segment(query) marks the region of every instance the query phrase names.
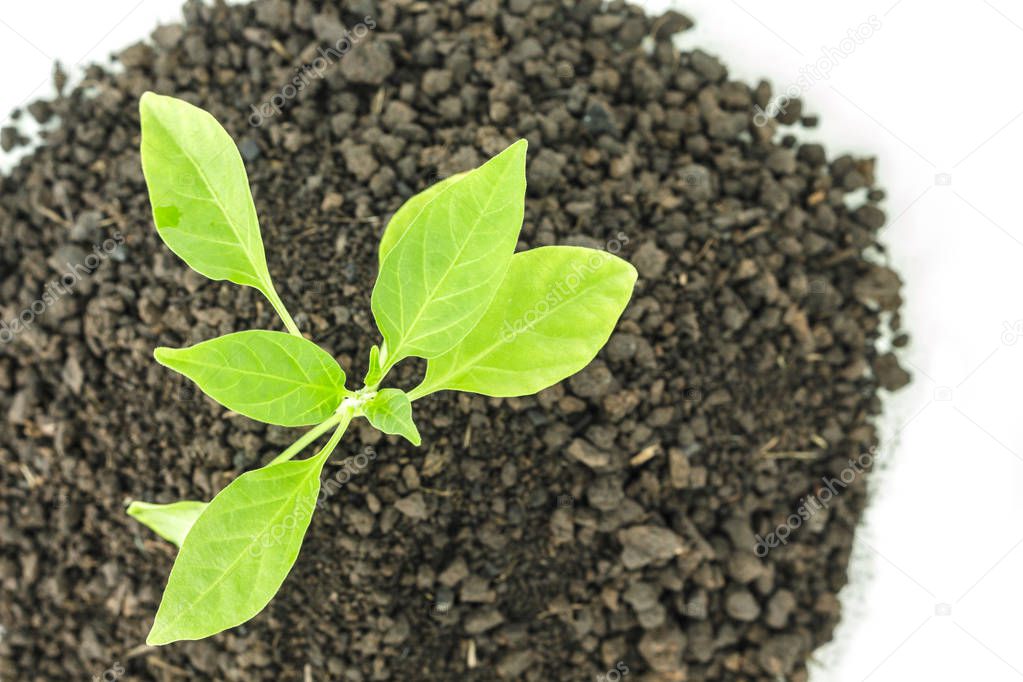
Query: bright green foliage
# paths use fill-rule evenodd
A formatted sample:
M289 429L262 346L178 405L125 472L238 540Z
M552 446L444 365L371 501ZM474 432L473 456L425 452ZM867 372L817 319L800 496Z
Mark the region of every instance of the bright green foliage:
M180 547L195 521L208 505L206 503L195 501L181 501L169 504L154 504L137 501L133 501L127 508L127 513L165 539Z
M247 472L236 479L217 495L191 528L176 559L147 643L158 645L180 640L200 639L247 621L263 609L280 587L295 561L315 507L320 485L320 472L327 457L322 455L304 460L286 462Z
M368 421L376 428L384 433L400 435L417 447L421 444L420 435L412 419L412 407L408 395L399 389L387 388L381 390L363 406L363 411Z
M241 156L230 136L210 114L182 100L146 92L139 101L142 133L141 157L156 226L163 241L194 270L214 280L225 280L260 289L290 327L294 326L275 290L267 267L258 220Z
M383 371L379 363L380 355L380 347L374 344L370 349L367 373L364 380L364 386L375 389L383 377Z
M505 274L517 241L522 222L524 205L526 143L521 139L479 168L453 181L427 201L390 249L383 260L372 297L372 311L384 338L388 354L384 362L385 369L407 356L435 357L447 351L472 329L492 299Z
M583 369L606 342L631 294L637 275L634 267L621 259L601 251L577 247L553 246L516 253L504 282L484 315L473 330L448 352L429 361L427 374L422 385L412 392L417 398L441 389L459 390L498 397L520 396L535 393Z
M450 176L408 199L394 214L388 223L379 245L378 252L379 263L382 264L386 256L394 245L404 234L422 210L434 197L453 183L463 177L466 173L459 173Z
M280 332L251 330L226 335L183 349L157 348L154 354L159 363L190 378L208 395L227 408L261 422L285 426L316 425L331 415L348 393L344 387L345 373L335 360L325 351L307 339Z
M213 399L236 413L277 426L315 425L263 467L243 474L225 487L210 503L188 502L161 505L133 502L127 513L180 547L147 643L157 645L206 637L249 620L263 609L282 584L294 563L318 500L321 471L353 419L363 418L385 434L399 435L417 447L422 441L411 410L414 401L439 390L459 390L500 397L533 394L584 368L606 342L629 299L637 277L633 266L602 251L572 247L546 247L515 254L524 214L526 142L521 139L478 168L447 178L408 200L393 216L381 238L378 279L372 293L372 312L384 339L371 348L364 386L355 392L345 389L346 373L328 352L303 337L275 291L266 264L258 222L241 157L226 131L207 113L180 100L146 93L141 100L142 160L157 229L167 245L201 275L257 288L267 296L289 333L255 330L232 333L182 349L156 348L155 357L163 365L190 378ZM394 365L409 356L427 359L426 379L410 393L381 385ZM298 461L294 458L332 430L328 443L315 455Z

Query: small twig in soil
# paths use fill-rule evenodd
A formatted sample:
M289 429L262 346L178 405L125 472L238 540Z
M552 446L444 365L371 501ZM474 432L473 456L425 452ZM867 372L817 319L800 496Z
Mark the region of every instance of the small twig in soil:
M59 215L57 213L46 207L41 205L36 205L35 210L42 215L56 223L65 227L70 227L71 223L67 220Z
M819 458L822 452L814 450L794 450L790 451L781 451L762 453L760 456L766 459L787 459L814 460Z
M154 655L146 656L146 662L151 666L162 669L171 674L186 679L190 677L190 673L178 667L164 661Z
M654 457L659 453L661 448L660 443L655 443L644 448L630 459L630 466L640 466Z

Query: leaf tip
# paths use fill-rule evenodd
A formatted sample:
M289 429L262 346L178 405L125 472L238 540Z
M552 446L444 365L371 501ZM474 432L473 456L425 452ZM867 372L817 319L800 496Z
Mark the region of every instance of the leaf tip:
M626 266L626 272L628 273L628 277L633 286L638 279L638 272L635 266L631 263L623 260Z
M526 138L521 138L510 145L507 150L512 155L521 158L524 165L528 147L528 142Z
M158 347L153 351L154 359L160 364L171 368L170 362L176 349L165 347Z
M617 255L605 252L601 252L616 279L622 277L628 282L630 289L634 288L635 283L638 279L638 272L634 264L623 258Z
M526 138L520 138L491 159L488 163L502 159L497 163L507 163L514 166L521 166L523 173L526 165L526 155L528 144Z
M157 113L157 109L163 101L174 99L148 90L139 97L139 107L140 117L144 118Z

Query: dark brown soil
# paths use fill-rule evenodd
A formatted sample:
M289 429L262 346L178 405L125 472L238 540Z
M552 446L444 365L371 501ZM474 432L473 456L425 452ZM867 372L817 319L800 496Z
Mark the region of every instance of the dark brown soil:
M758 557L753 534L767 535L874 444L879 387L897 388L908 379L893 357L873 350L887 310L898 329L899 278L864 259L884 221L871 159L826 158L823 148L754 124L753 105L767 106L771 87L731 81L715 56L673 49L668 36L690 25L681 14L652 19L621 3L582 2L355 0L342 5L272 0L231 8L187 4L187 26L165 27L122 55L119 76L94 66L83 84L30 114L62 119L43 146L0 182L0 298L7 323L42 299L27 328L0 337L0 671L4 680L618 680L806 680L806 657L831 636L866 483L861 474L765 558ZM146 88L186 98L212 111L239 142L248 166L273 274L298 323L360 378L375 336L369 311L377 241L391 211L437 178L473 166L520 136L530 139L529 188L522 248L554 243L614 244L641 272L636 295L606 350L585 372L535 397L502 401L449 393L417 403L423 449L356 428L340 451L348 457L371 445L378 455L316 514L301 556L277 598L253 622L211 639L154 649L142 646L175 551L122 513L127 500L207 499L239 473L265 462L298 434L226 414L152 361L151 349L279 323L255 292L193 275L156 239L139 164L137 98ZM256 128L248 120L308 63L366 17L375 25L350 51ZM97 248L98 264L64 295L47 288ZM411 362L398 375L408 385L423 367ZM17 133L4 131L4 147L20 143ZM798 106L788 107L785 122L798 123Z

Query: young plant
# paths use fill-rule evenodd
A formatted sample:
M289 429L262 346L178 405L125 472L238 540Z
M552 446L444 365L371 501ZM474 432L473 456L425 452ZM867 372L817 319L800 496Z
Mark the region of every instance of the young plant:
M370 368L362 389L348 390L344 370L327 351L303 337L275 289L267 267L257 217L242 159L229 135L210 114L183 101L146 92L140 100L142 162L156 227L165 244L199 274L259 289L279 315L287 331L245 330L184 348L156 348L156 361L194 381L202 391L229 410L268 424L312 427L266 466L242 474L207 503L187 501L164 505L132 502L127 513L180 548L146 643L155 645L207 637L253 618L274 597L295 561L319 496L321 471L353 419L364 418L383 433L399 435L418 447L421 438L412 416L412 401L446 389L500 397L530 395L583 369L606 342L631 295L637 274L630 264L610 254L587 248L553 246L515 253L524 211L526 141L519 140L475 170L447 178L408 200L390 219L380 241L378 278L372 292L371 309L383 340L370 349ZM394 365L411 356L427 359L425 379L409 392L381 385ZM310 457L294 459L317 439L332 430L328 442Z

